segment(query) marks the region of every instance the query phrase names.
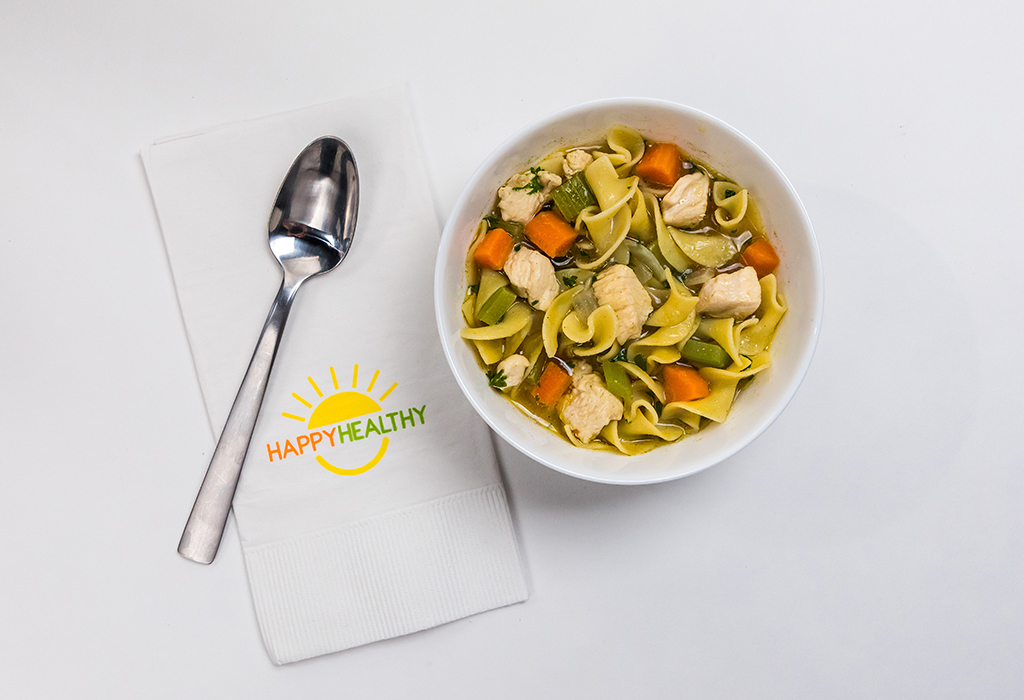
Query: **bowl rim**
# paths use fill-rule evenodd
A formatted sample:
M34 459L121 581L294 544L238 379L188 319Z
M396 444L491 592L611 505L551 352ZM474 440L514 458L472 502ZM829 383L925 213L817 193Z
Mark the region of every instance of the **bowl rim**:
M579 104L542 117L517 130L494 148L470 176L450 211L444 225L435 262L434 289L435 322L449 370L465 396L479 416L506 442L528 457L560 473L593 482L617 485L638 485L662 483L693 475L722 462L744 449L768 429L787 407L803 382L815 354L820 333L824 306L823 272L819 247L810 218L802 201L789 179L775 161L744 133L720 119L698 109L667 100L639 97L618 97L600 99ZM705 121L730 134L761 158L774 173L787 191L808 234L811 281L814 292L812 306L808 311L811 321L810 333L797 344L802 357L772 409L763 415L737 439L728 441L690 469L651 477L623 479L623 470L607 475L587 473L567 467L542 455L510 436L502 426L477 399L457 370L452 347L444 331L445 313L441 306L445 291L443 281L448 249L455 234L455 219L475 192L482 177L518 143L553 122L603 108L655 108L684 113L692 118Z

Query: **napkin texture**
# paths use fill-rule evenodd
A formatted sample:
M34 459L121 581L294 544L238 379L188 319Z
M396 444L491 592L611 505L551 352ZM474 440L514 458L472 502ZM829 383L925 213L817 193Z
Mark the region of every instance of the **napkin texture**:
M524 599L528 596L508 508L489 435L449 376L433 321L432 279L439 232L406 90L396 88L158 142L142 151L211 428L219 435L282 276L267 244L267 222L278 188L293 159L311 140L330 133L345 140L354 152L361 182L357 234L348 256L336 270L303 284L290 314L233 505L256 611L266 648L275 664L290 662L420 630Z

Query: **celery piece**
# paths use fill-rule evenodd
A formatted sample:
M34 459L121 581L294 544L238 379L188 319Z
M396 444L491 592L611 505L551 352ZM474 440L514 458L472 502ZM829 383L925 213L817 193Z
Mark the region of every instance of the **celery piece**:
M576 174L561 185L552 190L551 194L555 205L561 215L569 222L574 222L578 216L586 207L596 205L597 201L585 179L582 172Z
M628 403L632 398L632 394L631 385L627 373L620 363L614 361L604 360L602 364L606 386L611 393L621 398Z
M720 345L704 342L691 338L682 346L681 355L684 360L698 364L723 369L732 362L728 354Z
M504 230L510 234L516 242L521 242L525 234L525 228L523 224L515 222L509 222L493 216L485 216L484 219L490 229L498 228Z
M500 272L495 271L487 268L482 268L478 285L476 308L476 312L478 315L483 305L494 293L500 287L507 286L509 282L506 276Z
M508 287L503 286L495 290L487 300L482 305L477 315L479 320L488 325L494 325L500 322L505 314L515 301L517 297L515 293L508 289Z

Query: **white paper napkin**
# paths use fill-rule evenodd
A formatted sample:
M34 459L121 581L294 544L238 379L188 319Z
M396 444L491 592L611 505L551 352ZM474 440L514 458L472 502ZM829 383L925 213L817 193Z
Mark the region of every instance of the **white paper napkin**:
M267 246L267 220L280 183L295 156L313 139L329 134L341 137L354 151L361 185L357 232L351 251L339 268L302 286L292 310L233 505L264 645L275 663L290 662L420 630L528 597L507 504L487 431L458 390L445 365L433 319L431 284L439 232L406 90L396 88L155 143L143 153L190 344L212 427L219 435L282 275ZM196 479L206 464L182 465Z

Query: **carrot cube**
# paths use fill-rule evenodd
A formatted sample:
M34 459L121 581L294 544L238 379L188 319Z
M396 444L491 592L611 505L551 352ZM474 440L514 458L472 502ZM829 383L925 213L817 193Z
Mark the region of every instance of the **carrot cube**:
M644 155L635 167L636 174L650 182L665 187L671 187L680 178L682 167L681 155L676 145L669 143L655 143L648 146Z
M571 385L571 377L565 370L556 363L549 360L546 365L539 379L538 384L533 393L534 397L544 406L553 407Z
M773 247L766 239L761 238L751 243L742 253L742 258L745 264L754 268L759 278L772 273L780 263L780 259Z
M549 257L554 258L564 256L569 250L576 238L577 232L564 218L554 211L550 210L540 212L525 225L525 236Z
M479 266L494 270L501 270L513 248L513 240L507 232L501 229L490 229L473 253L473 259Z
M666 365L663 370L663 382L665 389L667 403L692 401L704 398L711 394L708 382L694 368L678 365Z

